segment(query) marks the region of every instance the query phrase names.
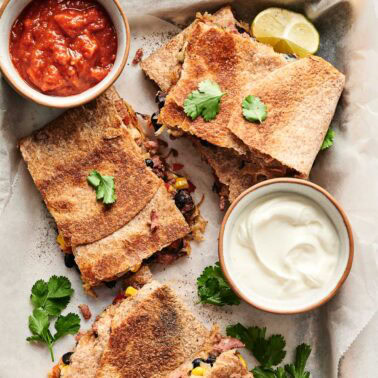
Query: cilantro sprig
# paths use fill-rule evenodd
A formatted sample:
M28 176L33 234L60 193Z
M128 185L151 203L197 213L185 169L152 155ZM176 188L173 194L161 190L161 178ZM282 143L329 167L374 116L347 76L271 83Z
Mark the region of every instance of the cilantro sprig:
M321 146L321 150L324 150L330 148L334 143L334 139L336 134L334 130L331 128L329 128L327 132L325 137Z
M237 338L243 342L260 364L260 366L255 367L252 371L255 378L310 378L310 373L304 370L312 348L306 344L299 345L296 349L295 363L287 364L283 367L274 368L282 362L286 355L285 347L286 343L282 335L272 335L266 338L266 328L254 327L246 327L239 323L227 327L227 335L233 337Z
M94 170L90 172L87 178L88 183L93 186L96 190L96 199L98 200L102 199L104 204L111 204L115 202L117 197L116 198L115 190L114 177L112 176L101 175L98 171Z
M243 115L245 119L251 122L257 122L262 123L267 117L267 108L265 104L259 99L261 98L254 96L250 95L246 97L245 97L243 101L242 102L242 109Z
M209 304L220 306L229 305L236 305L240 304L240 300L237 296L231 289L225 278L218 262L213 266L207 266L197 280L198 295L200 299L200 303L204 303Z
M242 324L238 323L237 324L228 326L227 329L227 335L237 338L245 344L246 348L250 350L261 365L265 367L271 367L282 362L286 354L285 347L286 343L282 335L273 335L266 339L266 328L252 327L245 328Z
M70 334L76 334L80 328L80 317L72 312L63 317L61 313L66 307L74 291L71 286L70 282L67 278L62 276L58 277L54 275L46 282L43 280L39 280L33 285L30 298L34 309L32 315L29 316L29 329L33 335L25 339L30 342L41 342L47 344L53 362L54 361L53 346L61 337ZM50 318L57 317L55 324L55 332L53 336L50 329Z
M184 112L193 120L194 120L201 115L205 121L209 121L215 118L219 112L220 108L220 104L221 98L225 95L217 83L210 80L205 80L200 82L198 86L198 90L192 91L184 102Z

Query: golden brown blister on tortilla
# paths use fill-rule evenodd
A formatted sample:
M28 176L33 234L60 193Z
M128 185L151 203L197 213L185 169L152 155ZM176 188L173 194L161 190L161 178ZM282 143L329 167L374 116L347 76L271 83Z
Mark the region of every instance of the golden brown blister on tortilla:
M93 242L109 235L123 226L137 215L147 204L155 194L161 182L146 166L133 140L121 120L110 96L106 93L85 106L69 110L45 127L20 141L20 148L32 177L67 244L73 246ZM105 206L101 201L97 201L94 188L87 183L87 176L94 169L105 175L114 176L117 201L110 206Z

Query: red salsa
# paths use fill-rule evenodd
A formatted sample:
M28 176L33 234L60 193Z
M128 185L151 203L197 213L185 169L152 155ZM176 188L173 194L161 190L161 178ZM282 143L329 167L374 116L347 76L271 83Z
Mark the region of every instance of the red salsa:
M34 0L25 8L12 26L10 41L10 55L14 65L24 80L36 89L48 95L67 96L78 94L92 87L105 78L113 66L116 57L117 47L117 36L112 22L105 10L96 0Z

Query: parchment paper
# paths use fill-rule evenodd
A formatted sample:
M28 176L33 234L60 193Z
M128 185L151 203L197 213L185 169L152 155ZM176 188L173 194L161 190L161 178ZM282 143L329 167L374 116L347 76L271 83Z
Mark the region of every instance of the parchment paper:
M310 343L314 349L308 364L314 378L337 378L341 358L378 309L378 264L376 223L378 219L378 161L377 157L378 139L378 37L375 31L378 20L378 6L375 0L350 2L337 0L307 1L240 1L232 2L238 17L250 21L256 12L270 5L281 5L304 12L314 21L321 34L321 45L319 54L329 60L347 75L346 88L334 122L337 135L335 146L319 155L312 172L312 180L325 187L343 204L352 224L356 240L355 260L350 276L338 295L330 302L319 309L303 315L281 316L264 313L245 304L235 307L216 308L211 306L194 305L197 300L195 280L204 267L217 261L217 240L222 214L218 209L218 198L211 190L213 178L208 166L200 160L192 146L185 140L169 141L180 153L176 161L185 163L185 170L197 187L195 196L198 201L205 194L202 212L209 222L204 241L193 245L193 254L166 268L158 267L153 268L157 280L170 282L198 316L209 325L216 322L223 326L240 321L245 324L266 326L269 333L282 333L287 341L287 361L291 361L295 346L302 342ZM1 79L0 104L0 265L1 269L0 378L45 376L52 365L47 348L29 344L24 340L28 335L27 318L31 311L29 300L30 290L35 280L57 274L69 277L76 291L68 308L63 312L76 311L79 303L88 303L94 315L100 312L112 299L118 289L101 288L97 299L88 298L84 293L77 272L64 266L62 254L55 242L56 233L54 221L48 214L17 149L17 140L56 117L61 111L44 108L28 102L17 94ZM173 23L184 24L199 10L214 10L226 1L154 0L121 1L129 16L132 33L132 44L128 66L115 85L121 94L138 112L150 114L157 109L153 99L157 88L142 74L139 66L132 66L131 61L137 48L142 47L146 56L180 30ZM67 336L54 347L57 358L74 346L73 336ZM343 369L342 378L362 376L353 371L354 362L348 361L348 369ZM82 329L88 328L92 322L82 321ZM255 362L245 350L251 368Z

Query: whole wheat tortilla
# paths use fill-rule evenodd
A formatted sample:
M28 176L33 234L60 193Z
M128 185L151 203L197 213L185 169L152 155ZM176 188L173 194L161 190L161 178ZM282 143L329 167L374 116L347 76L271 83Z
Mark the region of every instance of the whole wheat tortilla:
M106 93L83 107L71 109L45 127L20 141L21 152L34 181L57 224L59 231L63 236L67 245L75 246L94 242L111 234L133 219L148 203L158 190L161 181L146 165L132 138L119 117L110 95ZM102 174L114 177L117 200L110 207L97 200L94 188L88 184L87 177L92 170L97 170Z
M246 150L242 141L234 136L227 127L233 114L240 110L242 98L242 89L246 82L254 82L264 77L268 73L286 64L286 60L281 54L275 53L271 47L259 43L238 33L231 32L215 25L199 22L194 26L187 39L187 46L185 52L185 59L183 64L179 81L169 92L159 117L159 122L171 128L179 129L220 147L233 148L242 155ZM215 119L207 122L200 116L193 120L186 115L183 109L185 100L192 91L197 89L200 82L208 79L217 83L225 94L222 98L219 112Z
M191 231L183 216L176 206L170 195L166 189L162 181L160 186L153 197L143 210L124 226L110 235L96 242L84 245L78 246L73 250L75 256L75 260L80 270L84 286L91 287L98 285L103 281L110 281L122 275L131 269L141 264L143 260L149 257L174 241L183 237ZM150 225L152 210L157 215L156 230L152 231Z
M204 15L198 14L196 20L185 29L148 57L141 62L141 67L150 79L154 81L159 86L161 90L167 93L178 80L181 73L182 62L179 58L181 54L183 58L183 48L187 38L197 23L199 19L203 20L210 23L214 23L223 27L234 28L236 21L229 6L228 6L221 9L213 15L206 13Z
M228 125L229 129L247 145L253 155L257 153L269 155L285 166L297 171L301 177L307 178L323 141L332 119L345 82L345 76L322 58L313 55L286 65L276 70L261 80L256 82L251 81L246 83L241 92L243 96L251 95L259 97L267 107L268 116L266 120L260 124L247 121L240 110L234 112L231 121ZM248 66L243 73L247 76Z
M164 376L200 351L206 343L210 333L190 312L185 305L168 286L162 285L155 281L151 281L140 289L136 295L121 302L110 306L101 314L97 318L91 329L82 335L71 357L71 362L64 374L65 378L105 378L142 376L151 378Z

